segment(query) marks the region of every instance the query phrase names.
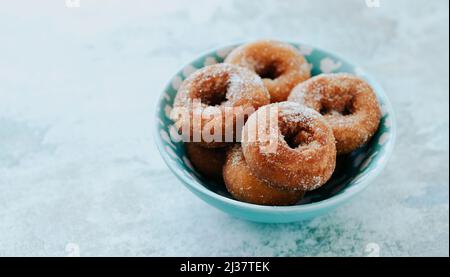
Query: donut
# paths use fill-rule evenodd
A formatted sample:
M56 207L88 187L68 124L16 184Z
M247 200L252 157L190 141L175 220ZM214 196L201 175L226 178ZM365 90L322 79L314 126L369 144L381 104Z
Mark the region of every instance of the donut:
M206 177L211 179L218 180L222 180L222 172L223 166L225 162L226 156L226 152L227 148L207 148L201 147L194 143L185 143L185 148L187 156L195 169L201 174Z
M248 110L252 112L261 106L270 103L270 96L260 77L249 70L235 65L227 64L217 64L202 68L192 74L181 84L174 101L174 109L172 109L171 117L175 122L175 126L182 135L184 141L195 142L202 145L200 146L214 148L223 147L235 141L235 131L237 122L245 121L248 116ZM224 136L227 132L232 135L231 139ZM200 113L200 121L193 118ZM226 120L227 111L228 115L231 120ZM207 140L205 134L209 134L210 138ZM187 134L181 130L185 127ZM192 104L196 102L200 104L196 106Z
M271 96L271 103L285 101L294 87L299 83L310 78L310 66L302 55L292 45L282 42L266 40L261 40L240 46L233 50L225 59L226 63L236 64L249 69L257 73L263 80Z
M349 153L367 143L377 130L378 128L381 116L381 110L375 94L369 84L360 78L354 75L343 73L325 74L314 77L296 86L289 97L289 101L297 102L312 108L321 113L333 130L338 154L344 154Z
M324 118L316 111L300 104L288 101L271 104L263 107L250 116L243 129L242 136L242 147L245 160L254 174L259 178L267 181L277 188L295 190L311 191L318 188L328 181L334 171L336 163L336 148L332 130ZM273 147L267 147L269 143Z
M292 205L297 203L304 195L304 191L287 190L283 190L272 187L269 183L256 177L249 168L244 158L241 146L237 145L228 150L226 161L223 170L223 176L226 187L229 192L235 199L246 202L261 205L271 205L275 206L284 205Z

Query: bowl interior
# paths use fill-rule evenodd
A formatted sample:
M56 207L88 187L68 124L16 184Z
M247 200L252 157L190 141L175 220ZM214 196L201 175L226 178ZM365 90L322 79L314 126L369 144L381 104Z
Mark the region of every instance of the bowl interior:
M306 205L328 199L362 185L364 179L375 173L375 169L384 164L387 152L394 138L392 125L393 121L389 103L381 88L360 68L355 66L333 54L307 45L292 43L305 57L310 64L313 76L323 73L347 72L355 74L367 80L372 86L377 94L378 99L381 105L383 114L379 129L368 144L352 153L338 158L336 169L332 177L325 185L318 189L307 193L297 205ZM179 71L172 79L165 89L158 103L157 110L157 142L159 147L175 174L180 174L191 180L193 185L203 186L219 195L233 199L222 184L206 179L195 171L185 154L183 142L177 142L171 139L174 133L173 124L169 117L177 90L182 82L186 78L196 70L205 66L222 62L229 52L238 45L233 45L209 52L196 59Z

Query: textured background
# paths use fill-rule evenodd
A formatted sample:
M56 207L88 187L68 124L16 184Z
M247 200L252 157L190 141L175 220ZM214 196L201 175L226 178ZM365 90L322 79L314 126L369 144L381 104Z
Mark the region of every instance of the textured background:
M73 254L119 256L194 255L357 256L375 254L383 256L449 256L449 26L448 1L379 1L379 8L369 8L364 0L328 1L106 1L80 0L79 8L68 8L64 0L42 1L22 1L3 2L0 6L0 171L0 255L40 255L63 256ZM257 38L273 38L304 42L340 53L365 68L384 86L396 110L399 129L396 150L386 169L368 189L352 202L334 212L307 222L281 225L265 225L238 220L208 206L185 189L164 165L154 145L152 136L155 101L166 82L178 68L205 50L235 41ZM369 252L372 245L380 251Z

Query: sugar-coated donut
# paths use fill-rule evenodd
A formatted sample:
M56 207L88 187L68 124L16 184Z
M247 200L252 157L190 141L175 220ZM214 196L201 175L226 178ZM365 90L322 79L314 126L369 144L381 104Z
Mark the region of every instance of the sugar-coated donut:
M239 46L230 53L225 60L226 63L236 64L250 69L258 74L263 80L265 85L268 89L271 96L271 103L285 101L294 87L299 83L310 77L310 66L303 56L299 52L296 48L289 44L281 42L268 40L261 40Z
M250 170L244 158L241 147L242 146L236 145L228 151L225 164L223 168L223 175L226 187L232 196L238 200L250 203L262 205L292 205L298 202L303 197L304 193L303 191L287 190L280 190L282 189L272 187L269 183L261 179L258 179Z
M338 154L346 154L360 147L369 141L373 134L377 131L381 116L380 106L373 90L367 82L354 75L343 73L336 74L325 74L314 77L296 86L289 97L289 101L293 101L310 107L323 114L325 118L333 130L337 145L336 146Z
M235 65L227 64L217 64L202 68L192 74L181 84L174 101L174 108L183 108L188 110L187 113L171 115L176 127L181 131L183 125L187 125L190 130L188 136L188 140L197 142L206 147L223 147L231 142L226 141L225 133L231 131L235 134L234 129L236 122L244 117L246 120L247 115L244 111L249 108L256 109L270 102L270 96L260 77L249 70ZM203 134L208 133L212 135L217 134L212 127L217 123L222 133L218 135L219 139L206 140ZM226 107L242 107L242 109L233 109L232 121L225 121ZM194 111L200 111L204 115L201 118L201 126L195 124L193 119ZM208 110L220 111L220 117L208 116L204 116L209 108L215 108ZM202 101L199 110L192 105L193 101ZM195 141L195 137L202 139Z
M185 143L186 151L187 156L195 169L201 174L208 178L218 180L222 180L222 171L226 156L226 152L228 148L205 148L198 145L194 143Z
M293 102L281 102L262 107L256 112L250 116L243 129L242 136L242 148L245 159L249 167L256 176L269 182L274 186L285 189L309 191L322 186L331 176L335 168L336 160L336 148L332 130L322 116L312 109ZM268 147L268 142L273 145ZM275 122L275 126L270 122ZM262 134L270 134L266 136Z

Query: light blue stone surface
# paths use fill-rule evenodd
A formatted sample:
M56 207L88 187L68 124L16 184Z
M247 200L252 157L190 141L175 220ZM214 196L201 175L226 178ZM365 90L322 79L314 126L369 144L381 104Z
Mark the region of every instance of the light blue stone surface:
M283 256L449 256L449 70L448 1L371 0L380 7L369 8L364 0L320 1L106 1L79 0L80 7L68 8L64 0L2 2L0 9L0 256L62 256L71 255L92 256L191 256L244 255ZM152 136L156 99L170 77L183 65L207 49L234 42L257 38L270 38L302 42L332 50L363 66L385 89L397 113L398 131L396 150L385 171L355 200L333 212L307 222L278 225L256 224L233 218L207 205L187 190L166 167L156 150Z

